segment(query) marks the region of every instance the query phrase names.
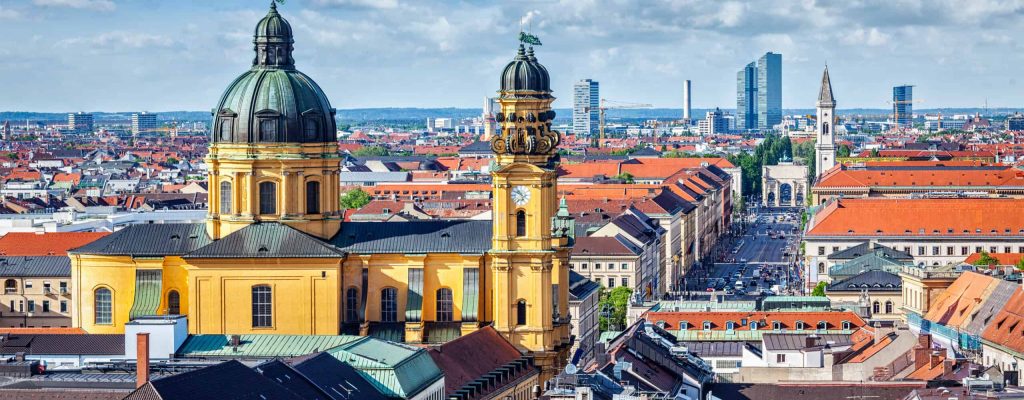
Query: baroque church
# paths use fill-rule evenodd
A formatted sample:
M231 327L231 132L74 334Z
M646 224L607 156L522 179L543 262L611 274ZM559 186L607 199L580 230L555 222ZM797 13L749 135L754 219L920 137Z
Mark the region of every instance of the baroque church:
M489 142L496 158L492 170L493 217L492 221L342 222L335 113L321 87L294 66L292 28L273 6L255 27L253 66L227 86L214 111L209 153L207 157L210 205L206 223L132 225L72 252L73 325L91 333L123 333L127 323L142 316L186 315L190 334L368 335L408 343L442 343L490 324L521 350L533 355L545 381L565 363L570 342L568 295L568 259L575 223L557 200L558 133L550 129L554 115L548 70L522 44L501 75L499 129Z

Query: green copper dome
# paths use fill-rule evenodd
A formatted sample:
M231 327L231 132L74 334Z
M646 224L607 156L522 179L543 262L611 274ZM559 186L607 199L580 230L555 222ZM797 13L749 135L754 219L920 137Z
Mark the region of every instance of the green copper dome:
M232 143L323 143L336 141L335 112L321 88L308 76L295 69L292 56L293 40L290 24L276 11L276 5L272 2L270 12L256 25L253 44L256 55L251 69L234 80L224 92L217 107L214 111L213 142Z

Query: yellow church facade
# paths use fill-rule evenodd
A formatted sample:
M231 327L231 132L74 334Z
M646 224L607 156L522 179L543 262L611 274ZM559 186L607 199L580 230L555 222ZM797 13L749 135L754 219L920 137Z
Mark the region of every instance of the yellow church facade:
M211 146L206 162L209 172L210 202L207 223L133 225L71 252L73 301L72 324L90 333L123 333L126 324L139 316L186 315L191 334L281 334L314 335L357 334L413 343L441 343L490 324L522 350L533 354L545 380L565 364L570 343L567 262L574 231L572 219L558 201L556 177L558 134L550 129L554 114L548 72L523 45L501 75L499 130L489 139L496 158L492 174L494 211L492 221L341 222L339 178L340 165L335 136L334 111L317 83L294 68L291 27L274 6L255 28L253 67L230 84L214 110Z

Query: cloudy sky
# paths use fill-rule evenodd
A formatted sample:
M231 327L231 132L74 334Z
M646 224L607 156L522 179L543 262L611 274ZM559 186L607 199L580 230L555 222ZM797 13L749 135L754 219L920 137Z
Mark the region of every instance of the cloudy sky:
M827 61L840 108L864 107L885 108L893 84L912 83L921 108L989 106L1022 106L1020 77L1024 62L1024 0L900 0L784 1L655 0L473 1L395 0L289 0L278 8L294 27L297 67L317 80L337 108L382 107L477 107L496 90L501 69L514 54L521 19L544 43L537 55L551 73L558 107L570 107L572 82L589 77L601 82L602 97L620 101L653 103L657 107L680 107L682 80L693 80L693 107L735 107L735 71L768 50L783 53L783 107L813 107L822 68ZM0 110L55 111L206 110L213 107L225 85L250 66L252 27L266 12L269 0L0 0L0 26L5 36L0 45Z

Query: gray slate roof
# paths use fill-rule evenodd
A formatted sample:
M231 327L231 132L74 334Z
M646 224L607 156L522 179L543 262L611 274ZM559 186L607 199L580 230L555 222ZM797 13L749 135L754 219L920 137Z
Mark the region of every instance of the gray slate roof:
M717 357L742 356L742 351L746 342L738 341L708 341L706 342L683 342L682 344L686 346L688 350L700 357ZM754 346L759 347L761 343L749 343Z
M427 253L450 253L481 254L491 250L492 225L490 220L428 220L426 221L394 222L353 222L343 224L340 232L331 240L331 244L346 252L363 254L388 253L420 254Z
M272 222L268 223L264 222L249 225L223 238L189 253L185 258L237 258L242 257L265 258L338 258L342 256L342 252L321 240L283 224Z
M187 254L212 242L206 233L205 223L176 223L174 224L145 224L131 225L121 230L106 236L79 248L71 250L70 253L104 255L162 256Z
M124 355L124 334L12 334L6 338L0 346L0 354L9 355L19 352L25 352L31 355Z
M833 283L827 287L827 291L857 291L866 290L870 292L881 291L902 291L902 279L897 275L889 272L878 270L871 270L856 275Z
M0 276L7 277L70 277L70 259L65 256L4 256L0 258Z
M870 253L875 252L887 258L897 260L913 260L913 256L905 252L878 244L872 244L865 242L847 249L830 254L826 259L833 260L851 260Z
M766 350L776 351L779 350L799 350L807 348L806 338L811 335L795 334L784 334L766 333L762 336L764 344ZM849 335L841 334L818 334L814 344L818 346L828 345L833 347L853 345Z

